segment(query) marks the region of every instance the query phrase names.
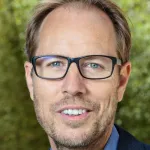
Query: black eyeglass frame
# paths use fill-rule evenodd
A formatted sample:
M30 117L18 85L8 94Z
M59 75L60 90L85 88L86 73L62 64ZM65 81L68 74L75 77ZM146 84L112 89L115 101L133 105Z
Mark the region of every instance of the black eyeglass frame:
M100 79L105 79L110 77L111 76L112 76L114 69L114 67L116 64L121 66L122 65L122 61L118 58L112 56L102 55L88 55L80 57L70 58L72 57L67 57L59 55L42 55L38 56L34 56L32 57L30 62L32 63L34 71L35 71L35 73L39 78L51 80L56 80L64 78L68 72L69 69L71 64L74 63L76 63L78 69L82 77L86 78L87 79L95 80ZM108 76L101 78L91 78L85 77L82 73L80 69L79 64L80 59L88 57L92 57L93 56L99 56L106 57L112 60L112 70L109 76ZM65 73L62 77L58 78L51 78L43 77L39 75L38 74L36 70L36 61L39 57L40 58L42 57L60 57L66 59L68 61L68 65Z

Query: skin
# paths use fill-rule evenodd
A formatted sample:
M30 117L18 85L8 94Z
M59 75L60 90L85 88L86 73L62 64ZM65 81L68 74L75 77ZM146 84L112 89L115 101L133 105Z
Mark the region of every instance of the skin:
M83 78L80 74L75 63L71 64L70 68L65 78L58 80L49 80L38 78L35 74L31 75L32 64L29 62L25 62L26 79L31 98L33 101L38 121L47 133L51 146L53 150L98 150L103 149L109 138L112 130L113 125L118 102L121 101L129 78L131 68L131 64L128 62L121 67L121 71L119 73L119 68L116 64L112 77L101 80L91 80ZM102 54L117 57L116 47L117 43L115 32L111 21L107 15L103 12L94 7L83 9L67 5L69 6L62 6L56 9L45 18L40 29L39 35L38 48L36 51L36 56L41 55L47 55L56 54L71 57L78 57L86 55L91 55ZM64 108L79 108L81 107L91 110L89 111L86 116L73 118L74 117L65 117L57 112Z

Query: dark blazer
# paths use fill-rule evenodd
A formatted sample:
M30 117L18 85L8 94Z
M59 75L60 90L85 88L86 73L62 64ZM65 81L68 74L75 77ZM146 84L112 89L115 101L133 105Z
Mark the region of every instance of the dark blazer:
M118 131L119 135L119 139L118 146L117 150L150 150L150 145L147 145L139 141L129 133L123 129L119 127L116 125L115 125Z

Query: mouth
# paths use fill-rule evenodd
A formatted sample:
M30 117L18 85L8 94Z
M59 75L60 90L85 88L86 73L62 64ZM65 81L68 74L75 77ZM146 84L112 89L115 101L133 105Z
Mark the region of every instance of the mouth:
M91 111L90 109L81 107L77 107L69 106L71 107L66 107L58 111L58 113L64 118L62 119L76 120L76 121L79 120L87 118L89 114Z
M60 112L63 113L61 114L72 116L77 116L85 114L86 113L90 111L86 109L66 109Z

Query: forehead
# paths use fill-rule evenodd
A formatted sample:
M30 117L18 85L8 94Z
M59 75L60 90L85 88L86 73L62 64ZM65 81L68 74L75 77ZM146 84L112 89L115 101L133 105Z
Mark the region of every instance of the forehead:
M68 4L65 5L57 8L50 13L48 15L44 20L41 26L39 33L39 40L38 44L37 55L42 54L51 54L68 55L68 56L72 55L76 55L75 57L92 54L99 54L116 55L116 37L113 25L110 19L104 12L93 6L91 7L84 7L76 4L74 5ZM77 54L73 53L78 50Z

